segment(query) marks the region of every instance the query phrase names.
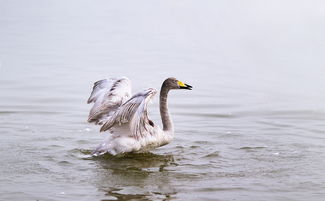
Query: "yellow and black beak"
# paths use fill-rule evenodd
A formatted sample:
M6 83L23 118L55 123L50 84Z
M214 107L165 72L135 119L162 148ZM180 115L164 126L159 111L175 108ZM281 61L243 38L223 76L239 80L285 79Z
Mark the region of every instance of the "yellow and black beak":
M185 89L192 90L192 86L184 83L180 81L177 82L180 88L181 89Z

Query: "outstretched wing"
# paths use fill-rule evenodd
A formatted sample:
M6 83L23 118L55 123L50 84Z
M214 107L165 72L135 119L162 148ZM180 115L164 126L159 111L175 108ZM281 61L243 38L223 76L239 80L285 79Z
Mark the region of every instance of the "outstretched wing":
M104 121L110 116L125 102L131 97L131 83L129 79L125 77L117 78L106 79L100 80L94 83L93 89L87 103L94 103L94 104L89 113L88 122L95 122L95 124L100 124Z
M151 134L154 126L152 122L148 119L147 110L148 103L152 97L156 94L157 90L151 88L135 95L122 105L118 109L113 115L109 117L107 121L102 126L100 131L112 130L116 127L119 127L123 125L128 125L131 134L134 138L138 139L148 134Z

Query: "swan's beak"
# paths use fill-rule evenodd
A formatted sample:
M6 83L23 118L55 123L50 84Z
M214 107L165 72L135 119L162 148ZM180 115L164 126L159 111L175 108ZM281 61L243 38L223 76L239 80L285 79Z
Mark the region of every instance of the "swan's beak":
M178 81L178 86L179 84L180 89L185 89L192 90L192 86L184 83L180 81Z

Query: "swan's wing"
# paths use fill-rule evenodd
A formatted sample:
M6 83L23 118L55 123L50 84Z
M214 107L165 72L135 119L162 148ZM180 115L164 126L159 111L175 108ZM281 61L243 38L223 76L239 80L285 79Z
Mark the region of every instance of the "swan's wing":
M147 110L148 103L152 97L152 96L156 94L157 90L151 88L135 95L122 105L118 109L113 115L108 118L108 119L101 128L100 132L108 130L114 130L114 127L119 127L124 124L128 124L130 131L130 135L137 139L151 133L153 128L153 123L148 119Z
M94 122L97 124L99 124L114 113L118 107L119 107L131 97L131 83L129 79L125 77L117 78L106 79L100 80L94 83L93 89L87 103L94 103L94 104L89 113L88 122Z

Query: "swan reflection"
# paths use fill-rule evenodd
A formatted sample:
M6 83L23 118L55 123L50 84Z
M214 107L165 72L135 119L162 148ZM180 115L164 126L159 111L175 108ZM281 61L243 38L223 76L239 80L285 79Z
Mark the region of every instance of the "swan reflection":
M106 154L102 156L92 158L98 164L98 168L96 185L100 191L104 191L107 197L101 201L112 200L170 200L175 196L176 192L175 188L171 185L170 181L171 175L170 171L166 170L167 167L177 165L174 161L173 155L160 155L152 153L144 153L138 154L131 153L118 157Z

